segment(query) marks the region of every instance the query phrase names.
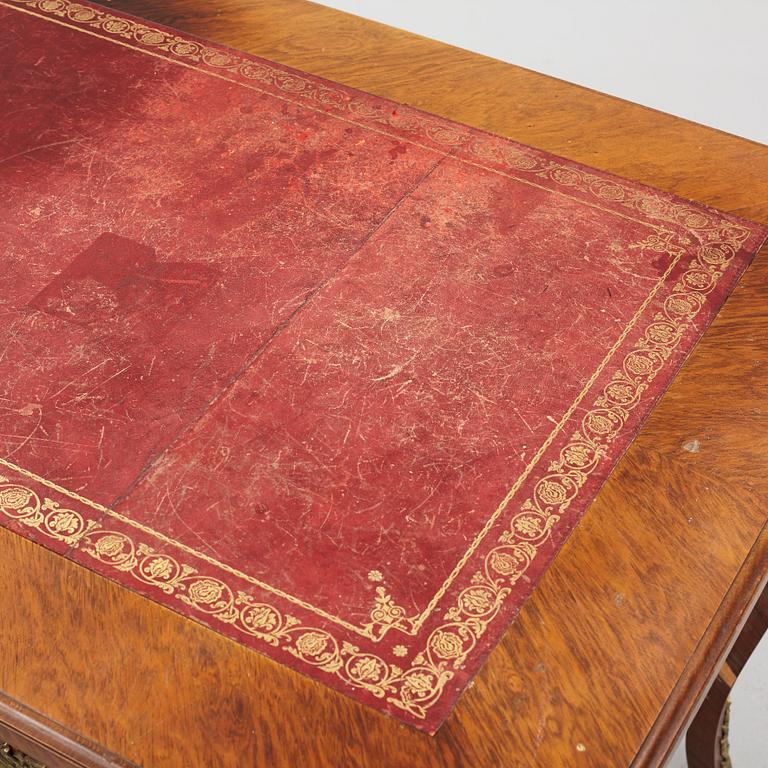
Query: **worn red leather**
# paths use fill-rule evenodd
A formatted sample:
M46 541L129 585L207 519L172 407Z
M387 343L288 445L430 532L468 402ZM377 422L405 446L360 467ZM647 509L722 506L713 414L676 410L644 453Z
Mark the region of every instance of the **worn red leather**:
M0 365L0 517L3 525L335 688L427 731L437 728L580 517L765 237L759 226L503 139L91 5L61 0L0 0L0 262L2 266Z

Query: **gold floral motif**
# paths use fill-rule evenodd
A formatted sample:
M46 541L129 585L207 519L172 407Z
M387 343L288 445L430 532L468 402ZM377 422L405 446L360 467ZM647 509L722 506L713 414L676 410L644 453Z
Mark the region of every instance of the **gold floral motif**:
M436 686L436 679L432 674L421 672L413 672L404 683L404 693L409 699L422 698L433 692Z
M173 572L173 567L169 558L162 556L148 559L143 571L152 579L166 580Z
M94 545L94 552L99 559L106 558L114 560L120 557L124 552L126 545L126 538L116 534L104 536L98 539Z
M606 411L602 409L594 409L586 414L583 420L584 429L586 434L608 436L614 435L619 427L621 423L611 411Z
M675 341L681 328L670 322L656 322L647 327L646 335L651 342L664 345L670 345Z
M455 659L463 656L463 644L461 638L454 632L447 631L442 629L433 633L430 639L430 646L442 659Z
M594 460L595 454L590 445L583 444L574 444L566 446L560 453L564 462L573 467L582 468L590 464ZM515 526L518 533L523 530L519 524ZM539 525L537 519L537 526Z
M306 632L297 639L295 646L297 650L301 653L308 656L318 656L327 650L329 637L326 633L316 632Z
M191 601L201 605L211 605L216 603L221 600L225 588L223 584L213 579L200 579L190 585L188 591L188 596Z
M691 270L684 275L685 282L688 286L696 290L704 290L710 286L712 279L712 275L706 271L702 270Z
M641 394L642 389L638 387L634 387L625 381L617 380L607 385L604 392L606 400L619 404L629 405L634 400Z
M32 492L25 488L18 486L10 486L0 491L0 509L7 510L21 510L27 507L30 500L33 496Z
M545 534L546 527L546 522L541 516L527 512L522 512L515 517L512 522L512 527L515 531L517 535L524 539L537 539Z
M270 631L276 627L278 623L278 617L274 609L269 606L263 605L250 605L241 613L242 619L245 624L253 629L265 632Z
M567 497L567 489L561 484L545 478L539 482L536 489L538 497L546 504L560 504L564 503Z
M511 576L521 571L519 567L526 562L526 558L522 552L513 548L505 549L498 548L491 552L487 559L490 569L495 573L504 576Z
M386 591L385 587L381 586L376 588L376 595L373 609L370 615L370 622L363 626L370 636L377 641L383 638L390 629L396 629L408 634L415 634L413 619L407 618L405 610L396 604L392 597Z
M687 317L696 313L703 302L702 296L698 294L683 295L679 294L671 294L665 301L665 307L667 314L671 316L676 315L682 317Z
M493 591L484 586L475 586L464 590L459 597L459 604L463 612L468 615L476 615L480 616L485 614L492 609L495 599L495 595Z
M387 667L385 663L380 659L371 655L363 656L355 660L350 666L350 674L358 680L365 680L369 682L378 682L386 675Z

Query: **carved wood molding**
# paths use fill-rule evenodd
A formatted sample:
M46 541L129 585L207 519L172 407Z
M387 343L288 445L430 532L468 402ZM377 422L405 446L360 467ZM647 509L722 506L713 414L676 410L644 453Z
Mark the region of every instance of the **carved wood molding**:
M59 723L28 707L0 691L0 768L139 768L135 764L113 754L84 736L64 727Z

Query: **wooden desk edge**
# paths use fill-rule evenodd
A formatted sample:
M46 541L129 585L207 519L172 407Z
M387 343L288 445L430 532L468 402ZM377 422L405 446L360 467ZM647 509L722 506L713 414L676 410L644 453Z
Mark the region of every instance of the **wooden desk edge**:
M766 523L709 625L707 634L702 638L680 677L677 685L661 710L651 730L639 750L633 764L637 768L649 768L653 766L664 766L681 739L718 673L768 581L768 525Z
M61 724L26 706L0 691L0 742L6 742L35 760L42 762L46 768L140 768L133 763L110 752L103 747L72 731Z

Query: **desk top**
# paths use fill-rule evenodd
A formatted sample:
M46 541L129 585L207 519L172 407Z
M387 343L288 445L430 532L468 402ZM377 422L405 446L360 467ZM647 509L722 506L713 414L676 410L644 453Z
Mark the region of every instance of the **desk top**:
M683 725L760 582L764 567L764 477L760 402L765 334L760 332L764 260L759 257L577 530L445 726L432 738L410 731L325 689L24 542L2 532L4 595L18 620L0 630L0 640L18 663L1 671L0 689L70 728L143 765L241 764L245 754L253 764L292 765L312 754L320 765L460 765L618 764L660 761ZM125 10L495 132L759 221L766 220L766 148L537 75L314 6L288 3L233 6L226 14L227 24L191 10L184 20L140 3L125 4ZM89 609L73 614L67 593L88 594ZM312 48L311 39L324 39L322 57ZM314 728L301 725L311 711ZM585 112L592 115L585 133Z

